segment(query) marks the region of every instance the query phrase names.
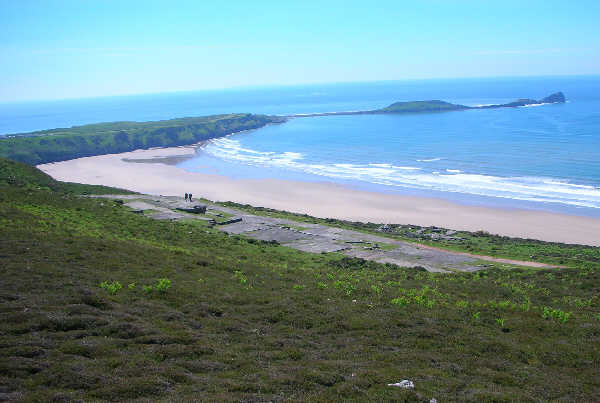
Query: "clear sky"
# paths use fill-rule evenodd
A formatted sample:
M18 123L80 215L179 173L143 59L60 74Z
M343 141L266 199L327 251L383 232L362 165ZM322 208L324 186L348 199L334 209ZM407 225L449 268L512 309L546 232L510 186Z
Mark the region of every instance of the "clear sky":
M600 0L493 0L334 1L234 0L219 1L89 0L0 0L0 102L51 99L267 85L432 78L537 75L600 74Z

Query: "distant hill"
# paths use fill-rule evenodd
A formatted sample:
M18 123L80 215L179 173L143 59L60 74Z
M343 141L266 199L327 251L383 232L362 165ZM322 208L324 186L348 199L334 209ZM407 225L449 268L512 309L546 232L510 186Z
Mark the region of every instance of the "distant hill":
M92 124L12 135L0 138L0 156L34 165L91 156L125 152L156 147L169 147L194 144L204 140L225 136L231 133L263 127L268 123L281 122L281 118L262 115L246 114L226 114L210 116L185 118L148 122L115 122Z
M510 103L479 106L469 106L458 104L454 104L444 101L438 100L410 101L396 102L386 107L374 110L339 112L331 112L289 115L288 118L347 115L380 114L428 113L455 111L473 109L489 109L511 107L515 107L553 103L563 103L567 100L562 92L557 92L539 100L527 98L518 99Z
M511 107L516 107L532 105L537 105L551 103L563 103L567 100L562 92L557 92L539 100L527 98L518 99L510 103L479 106L472 107L458 104L454 104L439 100L400 102L394 103L384 108L373 111L375 113L407 113L430 112L450 111L472 109L487 109Z
M471 107L468 109L488 109L492 108L513 107L518 107L532 105L537 105L553 103L562 103L566 102L566 98L562 92L558 92L550 95L540 100L528 99L530 98L519 99L510 103L493 105L488 105L476 107Z
M429 101L420 101L398 102L392 104L384 108L374 111L378 113L405 113L428 112L450 111L468 109L470 108L466 106L454 104L438 100L431 100Z
M271 123L283 123L289 118L342 115L377 114L431 113L475 109L485 109L524 106L551 103L565 103L565 96L561 91L539 100L524 98L509 103L474 107L451 103L439 100L396 102L384 108L366 111L335 112L282 116L272 116L248 114L229 114L145 122L108 122L11 135L0 138L0 156L34 165L91 156L126 152L141 149L189 145L214 138L222 137L237 132L259 128Z

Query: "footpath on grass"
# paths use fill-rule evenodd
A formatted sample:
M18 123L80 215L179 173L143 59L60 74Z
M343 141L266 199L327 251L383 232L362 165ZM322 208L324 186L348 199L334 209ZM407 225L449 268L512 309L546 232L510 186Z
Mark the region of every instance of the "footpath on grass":
M230 234L237 234L265 241L272 241L298 250L315 253L338 252L350 256L383 263L390 263L405 267L421 267L431 272L470 272L484 269L497 264L541 268L552 268L557 266L536 262L497 258L461 252L450 251L422 244L403 241L375 235L319 224L300 222L287 219L256 215L211 203L201 202L207 206L206 213L198 214L183 211L193 207L196 203L186 202L182 197L143 195L103 195L98 197L122 200L134 213L143 214L153 219L170 220L198 220L207 224L207 228L212 227Z

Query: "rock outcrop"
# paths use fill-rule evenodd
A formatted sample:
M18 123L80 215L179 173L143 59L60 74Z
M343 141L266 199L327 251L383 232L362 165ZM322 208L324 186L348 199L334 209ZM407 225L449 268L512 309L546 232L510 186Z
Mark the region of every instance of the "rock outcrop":
M176 208L177 210L196 214L205 214L206 212L207 206L205 205L195 205L190 208L184 208L180 207Z
M550 95L540 100L539 103L562 103L566 102L566 98L562 92L558 92Z
M550 95L540 100L531 99L527 98L518 99L512 102L503 104L488 105L476 107L472 107L469 109L488 109L508 107L518 107L532 105L537 105L551 103L564 103L566 100L564 95L561 91Z
M453 104L448 102L437 100L420 101L396 102L386 107L374 110L339 112L331 112L304 114L289 115L284 118L314 117L321 116L355 115L370 114L394 114L425 113L444 112L477 109L484 109L505 108L552 103L563 103L567 100L562 92L556 92L540 100L528 98L521 98L508 103L477 106L469 106L458 104Z

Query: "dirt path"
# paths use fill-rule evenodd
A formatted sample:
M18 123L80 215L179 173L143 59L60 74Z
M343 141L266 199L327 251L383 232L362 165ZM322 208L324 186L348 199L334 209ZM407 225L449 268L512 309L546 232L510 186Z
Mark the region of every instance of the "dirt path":
M498 258L490 256L473 254L466 252L450 251L440 248L428 245L420 244L414 244L423 248L440 251L471 257L478 259L499 263L515 265L531 267L540 268L563 268L567 266L552 265L544 263L531 261L525 261L502 258Z
M303 223L285 219L255 215L210 203L197 203L207 205L207 214L191 214L176 209L188 208L196 203L185 202L182 197L141 195L108 195L92 197L102 197L121 200L135 212L144 214L152 218L173 220L194 219L227 222L232 223L216 226L216 228L230 234L239 234L253 238L268 241L276 241L285 246L312 253L337 252L352 256L384 263L391 263L407 267L421 266L432 272L475 271L487 268L486 261L490 262L539 268L547 268L558 267L537 262L513 260L446 250L426 245L414 243L318 224Z

